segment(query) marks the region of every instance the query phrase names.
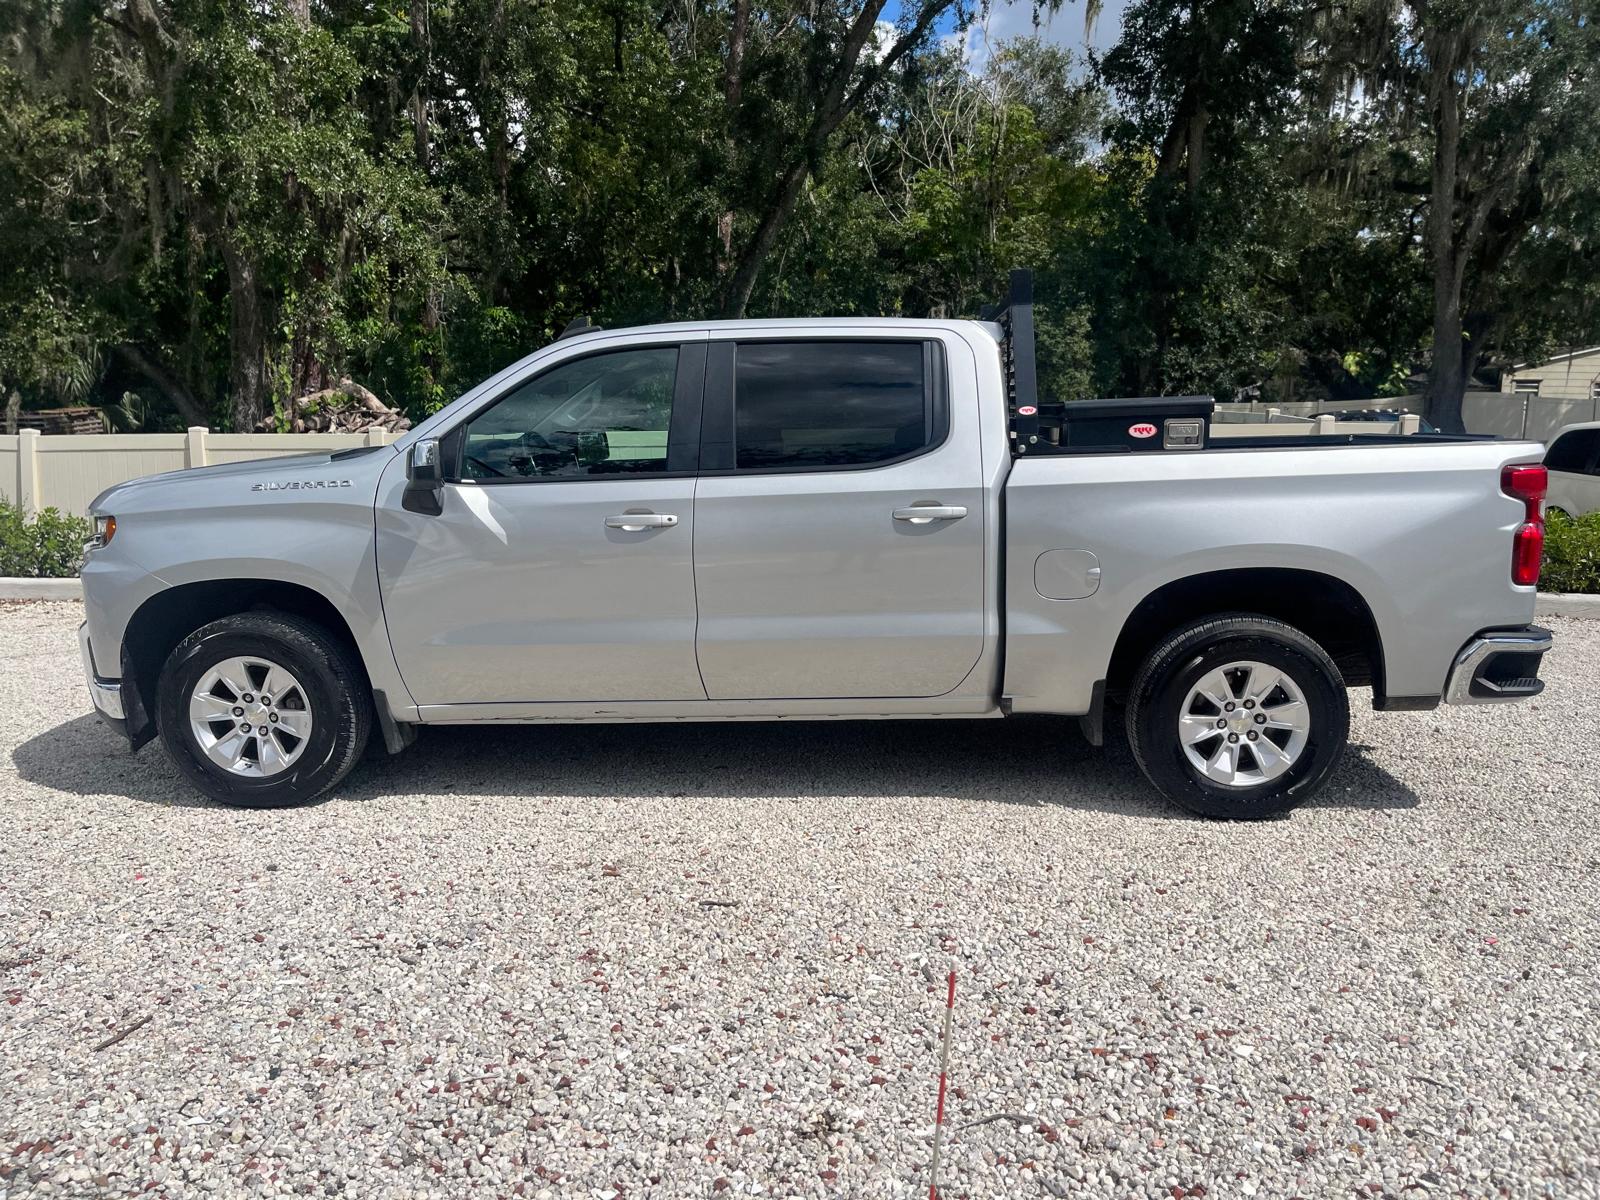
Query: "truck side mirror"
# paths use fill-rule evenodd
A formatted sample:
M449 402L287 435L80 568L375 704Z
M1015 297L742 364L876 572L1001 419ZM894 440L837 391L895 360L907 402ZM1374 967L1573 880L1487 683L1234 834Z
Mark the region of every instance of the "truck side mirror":
M402 500L403 507L409 511L438 516L442 511L442 489L443 479L441 447L438 439L421 439L410 447L407 458L407 485Z

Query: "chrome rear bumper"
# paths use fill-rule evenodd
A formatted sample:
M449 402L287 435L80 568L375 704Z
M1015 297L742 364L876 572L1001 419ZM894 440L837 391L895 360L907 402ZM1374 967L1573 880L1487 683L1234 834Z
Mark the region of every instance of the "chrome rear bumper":
M1551 648L1553 639L1549 631L1535 625L1519 629L1484 631L1469 641L1457 654L1448 679L1444 697L1445 703L1456 704L1505 703L1537 696L1545 685L1537 676L1542 656Z
M125 716L121 683L105 681L98 677L90 645L87 621L80 624L78 633L81 653L89 694L94 708L106 717L118 722L125 721Z

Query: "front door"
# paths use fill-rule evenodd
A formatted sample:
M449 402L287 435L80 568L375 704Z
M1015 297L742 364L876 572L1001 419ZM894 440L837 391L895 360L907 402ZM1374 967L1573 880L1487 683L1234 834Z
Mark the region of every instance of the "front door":
M710 699L932 697L957 688L976 664L984 647L984 491L976 405L950 405L947 353L966 353L962 343L886 338L712 341L709 352L696 517L695 573L699 612L697 647L701 673Z
M387 472L376 513L378 569L390 639L401 675L418 705L554 701L591 702L704 700L693 649L696 614L693 571L695 430L703 371L704 345L667 343L612 350L567 359L517 386L443 439L447 481L439 515L407 511Z

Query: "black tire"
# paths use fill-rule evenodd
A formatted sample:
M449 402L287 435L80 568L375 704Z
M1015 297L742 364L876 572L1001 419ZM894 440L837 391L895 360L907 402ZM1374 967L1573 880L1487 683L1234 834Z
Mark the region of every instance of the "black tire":
M1348 735L1348 701L1342 675L1324 650L1304 633L1278 620L1252 614L1214 617L1178 630L1153 651L1136 674L1128 697L1125 726L1133 754L1145 776L1169 800L1199 815L1225 819L1261 819L1282 813L1310 799L1324 784L1344 753ZM1310 720L1305 743L1287 771L1275 778L1252 786L1224 784L1209 778L1190 762L1178 734L1181 710L1192 689L1210 672L1236 662L1254 662L1277 668L1292 680L1303 696ZM1247 761L1260 765L1252 750Z
M248 808L286 807L310 802L338 784L362 756L374 719L364 668L352 648L320 625L297 616L269 611L251 611L217 619L189 635L168 656L157 685L158 728L167 752L182 773L204 794L223 803ZM192 730L188 712L190 693L211 668L229 658L259 655L281 665L299 680L313 723L298 758L279 774L256 778L237 775L210 761Z

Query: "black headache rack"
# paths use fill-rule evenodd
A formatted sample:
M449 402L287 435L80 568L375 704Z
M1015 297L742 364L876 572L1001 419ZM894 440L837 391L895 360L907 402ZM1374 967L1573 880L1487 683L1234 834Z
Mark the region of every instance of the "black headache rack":
M1025 269L1011 270L1006 300L983 311L984 319L998 321L1003 330L1002 355L1008 391L1010 436L1013 454L1106 453L1197 450L1206 447L1214 401L1210 396L1120 398L1065 402L1040 399L1038 392L1033 307L1033 273Z

